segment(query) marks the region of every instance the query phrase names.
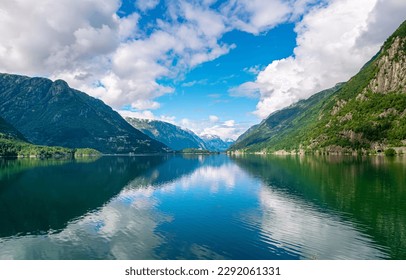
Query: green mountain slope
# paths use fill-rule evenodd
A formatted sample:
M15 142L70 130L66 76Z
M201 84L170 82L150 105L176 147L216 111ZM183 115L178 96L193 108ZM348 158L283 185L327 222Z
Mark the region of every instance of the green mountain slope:
M127 117L126 120L127 122L137 129L141 131L153 139L163 143L169 147L174 150L182 150L187 148L206 149L205 144L201 138L191 131L185 130L175 125L166 122L154 120L141 119L131 118Z
M3 139L15 139L19 140L26 141L25 137L16 129L1 117L0 118L0 138Z
M336 92L343 84L339 84L332 88L318 93L314 95L309 99L300 101L286 108L273 113L259 124L252 127L239 137L235 143L229 150L243 150L247 152L254 152L268 150L271 146L273 151L286 149L289 150L297 143L301 141L303 137L307 132L308 127L313 125L317 120L319 111L324 104L326 99Z
M378 54L362 68L360 72L343 85L317 94L308 99L272 114L258 126L251 129L239 138L230 150L234 151L257 152L273 152L283 150L288 152L297 151L314 151L340 153L359 151L366 153L372 150L380 151L390 147L406 147L406 22L404 22L392 36L388 38Z
M9 123L22 133L27 140L34 144L50 146L61 146L69 148L92 148L105 153L140 153L163 152L169 150L166 146L154 140L132 127L116 112L99 100L91 97L84 93L71 88L62 80L53 81L43 78L31 78L23 76L4 74L0 74L0 115Z
M81 156L88 156L90 155L95 156L100 154L99 152L93 149L71 149L60 147L54 147L34 145L27 142L23 135L8 123L4 119L0 117L0 157L16 157L20 156L27 157L38 157L42 158L55 157L67 157L69 158Z

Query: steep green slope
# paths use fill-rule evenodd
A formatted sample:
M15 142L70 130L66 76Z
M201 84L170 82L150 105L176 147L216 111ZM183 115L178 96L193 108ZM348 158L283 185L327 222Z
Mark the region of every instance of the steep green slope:
M368 152L372 150L379 151L391 146L396 147L406 146L406 22L404 22L392 36L385 43L378 54L362 68L358 74L353 77L339 89L317 94L308 99L272 114L259 125L241 136L231 150L236 150L248 152L272 152L283 150L290 152L301 150L342 153L357 151Z
M71 149L60 147L53 147L33 145L33 144L27 142L23 135L8 123L4 119L0 117L0 157L16 157L20 156L29 157L38 157L42 158L55 157L70 157L80 156L99 155L100 153L93 149Z
M1 117L0 118L0 139L16 139L24 141L26 141L26 140L22 134L20 132L7 122Z
M93 148L105 153L140 153L163 152L169 149L164 145L154 140L132 127L116 112L99 100L91 97L82 92L72 89L62 80L53 81L43 78L31 78L23 76L4 74L0 74L0 115L24 135L27 140L34 144L50 146L61 146L69 148Z
M127 122L137 129L141 131L153 139L154 139L163 143L169 147L174 150L182 150L188 148L206 149L205 144L196 134L191 131L188 131L181 128L172 124L166 122L154 120L141 119L131 118L126 118Z
M320 110L325 104L326 100L334 94L337 90L341 88L342 84L337 84L335 87L318 93L314 95L309 99L300 101L286 108L273 113L259 124L252 127L239 137L235 143L228 149L232 151L241 150L248 152L266 151L271 147L272 151L281 150L290 150L296 148L295 144L301 141L309 128L315 125Z
M362 68L360 72L348 81L343 87L329 102L321 114L321 118L314 130L308 132L305 143L307 147L320 149L331 152L340 152L343 148L349 150L382 150L389 146L406 146L406 21L399 28L385 43L378 54Z

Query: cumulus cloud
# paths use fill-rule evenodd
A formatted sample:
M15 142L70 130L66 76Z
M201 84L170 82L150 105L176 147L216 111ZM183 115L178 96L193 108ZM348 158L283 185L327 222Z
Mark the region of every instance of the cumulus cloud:
M263 70L261 65L255 65L253 66L244 68L243 70L248 73L253 74L258 74Z
M281 22L286 21L290 12L288 4L278 0L263 1L261 0L235 0L230 2L223 8L223 12L229 16L232 25L241 30L252 33L258 33L274 26Z
M145 11L153 9L158 5L160 1L158 0L136 0L135 3L136 7L140 9L141 11L145 12Z
M122 41L129 39L135 39L139 32L138 22L140 18L140 15L136 13L133 13L129 15L121 18L119 18L119 36Z
M217 41L225 31L225 27L222 16L202 6L193 5L186 2L171 2L172 10L184 20L170 23L159 21L159 28L146 38L130 40L121 44L112 55L111 62L111 72L101 79L103 90L91 91L96 96L116 107L129 104L136 110L153 110L159 108L159 104L153 99L175 91L172 87L160 84L156 81L164 77L174 77L200 64L214 59L229 52L233 45L222 44Z
M218 136L223 140L231 139L236 140L240 134L241 135L246 129L246 127L242 127L239 125L233 124L232 126L224 124L218 124L204 128L198 135L202 136L205 135L214 135Z
M240 86L230 88L229 91L230 96L237 97L243 97L254 98L258 98L260 93L260 89L257 83L253 82L246 82L246 83L239 85ZM258 74L260 73L259 71Z
M157 82L162 78L174 78L204 62L212 60L229 52L234 46L220 43L219 40L226 30L223 16L208 7L213 2L191 3L184 1L172 1L167 3L173 16L171 21L157 20L151 34L143 34L138 25L140 14L134 13L120 18L117 14L121 2L117 0L96 1L66 0L57 1L40 0L36 1L3 1L0 5L0 31L2 38L0 45L0 71L21 74L47 76L53 79L64 79L72 86L101 99L117 109L130 105L135 110L153 110L159 108L156 98L174 91L173 87ZM154 8L160 1L135 1L136 6L143 12Z
M214 115L210 115L209 118L210 122L215 122L219 121L219 117L218 117Z
M332 0L326 5L317 6L304 16L302 20L296 24L297 40L297 46L294 50L294 55L284 59L274 61L259 73L255 82L242 85L234 91L242 96L244 92L249 96L251 90L257 88L260 93L260 100L254 113L261 118L265 118L271 113L300 100L306 98L319 91L333 86L339 82L346 81L360 69L378 50L384 39L389 36L404 19L404 15L406 11L406 5L404 1L394 0L385 1L381 0L377 1L365 0L354 1L346 0Z
M73 70L80 65L86 65L91 59L100 60L99 57L107 54L114 50L119 43L117 34L119 23L115 13L120 3L115 0L101 2L96 0L80 1L82 0L60 1L45 0L37 1L5 1L0 2L0 31L2 38L0 45L0 71L38 75L47 75L58 72L62 69Z
M406 1L400 0L387 0L389 1L378 0L374 8L368 17L367 26L365 30L357 40L357 44L361 46L374 45L381 44L399 25L405 19L406 9Z
M230 0L218 5L213 0L197 1L176 0L172 1L138 0L133 2L138 11L123 17L118 16L121 0L59 0L38 0L16 1L6 0L0 2L0 72L7 72L64 79L72 86L104 101L115 109L126 107L145 114L160 107L157 98L174 92L173 85L161 81L180 78L191 69L228 53L237 46L223 43L221 39L225 33L236 29L255 34L267 31L281 23L296 21L297 45L293 56L273 62L264 69L254 66L245 70L258 75L256 81L247 83L230 90L231 95L238 96L261 97L255 113L262 118L274 111L350 77L376 52L380 44L404 18L405 2L401 0L361 0L357 1L343 0L268 0ZM150 10L155 8L160 2L167 6L167 14L150 22L147 32L140 27L140 19ZM234 132L226 132L220 122L217 128L224 135L233 135ZM184 87L191 86L202 81L185 82Z
M231 139L236 140L247 128L247 124L238 123L234 120L221 120L219 116L211 115L207 119L199 120L193 120L186 118L181 119L180 121L173 120L172 123L181 127L185 129L189 129L199 136L206 135L214 135L219 136L222 140Z
M255 34L268 30L283 22L285 22L296 19L300 15L304 13L311 5L318 1L312 0L284 1L282 0L270 0L266 1L260 0L230 0L222 9L222 13L226 15L232 28Z

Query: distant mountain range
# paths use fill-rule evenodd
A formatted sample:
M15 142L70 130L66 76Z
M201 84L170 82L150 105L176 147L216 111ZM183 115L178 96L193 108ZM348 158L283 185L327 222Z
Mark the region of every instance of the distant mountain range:
M182 150L188 148L207 149L203 140L201 139L194 133L192 131L183 129L178 126L165 122L156 120L140 119L127 117L126 121L134 127L147 135L152 138L158 141L163 143L169 147L174 150Z
M45 78L32 78L24 76L5 74L0 74L0 137L2 141L0 149L0 155L33 155L37 156L41 153L51 157L53 151L57 151L58 155L72 153L79 148L92 148L85 151L94 154L94 149L104 153L122 154L129 153L159 153L173 150L196 149L200 150L223 151L227 149L229 145L216 136L207 137L203 140L190 130L184 129L169 123L155 120L146 120L131 118L124 119L116 112L99 100L91 97L84 93L71 88L62 80L51 81ZM81 153L86 152L82 149Z
M195 149L199 150L222 151L228 149L232 152L291 153L319 152L324 153L361 153L378 152L390 149L406 153L406 21L386 41L377 55L372 58L359 72L347 82L315 94L311 97L271 114L259 124L252 127L239 137L235 143L231 140L224 141L215 135L197 135L189 130L162 121L127 118L125 121L118 113L101 101L69 87L67 83L61 80L52 81L45 78L32 78L18 75L0 74L0 155L31 155L48 156L54 154L65 155L74 153L79 148L92 148L82 153L94 153L93 148L103 153L119 154L136 153L164 153L173 150Z
M45 78L32 78L18 75L0 74L0 116L19 131L28 141L36 145L59 146L70 148L92 148L105 153L158 153L170 150L167 146L150 138L130 125L116 112L101 101L69 87L67 83L61 80L52 81Z
M197 149L213 151L225 151L230 145L232 140L224 141L215 135L204 135L200 137L190 130L181 128L181 127L163 121L143 119L131 118L127 117L126 120L137 129L154 139L163 143L172 149L177 151L187 149Z
M377 55L372 58L359 72L347 82L328 90L323 91L284 109L273 113L258 125L254 126L238 138L235 144L230 147L230 151L247 152L259 152L263 153L280 152L284 153L314 151L325 153L359 153L380 152L391 148L400 152L405 152L406 140L406 22L403 22L399 28L386 41Z
M225 151L235 142L231 139L222 140L219 136L215 135L205 134L200 136L202 137L201 138L205 143L208 150L222 152L220 151Z

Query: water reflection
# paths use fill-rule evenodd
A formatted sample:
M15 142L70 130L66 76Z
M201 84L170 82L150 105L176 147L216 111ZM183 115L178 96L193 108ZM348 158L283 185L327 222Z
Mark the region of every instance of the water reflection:
M137 259L152 259L163 258L154 250L162 244L168 244L169 235L155 232L159 225L166 223L171 223L174 219L173 215L166 214L157 209L161 202L158 196L176 191L178 184L183 191L188 187L188 181L193 182L198 178L193 171L206 160L201 157L193 157L185 158L179 157L133 158L126 157L122 158L103 158L101 162L97 162L98 169L93 166L80 167L96 176L101 175L94 170L104 173L110 173L108 177L115 177L120 176L120 182L128 181L128 178L132 178L124 187L118 183L119 194L106 197L108 201L103 201L103 207L90 208L94 203L89 202L89 211L72 219L65 219L64 229L56 232L53 227L47 232L38 232L38 227L34 235L25 231L26 236L18 236L22 234L0 240L0 258L7 259ZM203 247L192 243L191 248L199 258L210 253ZM48 177L43 177L50 181L40 181L45 185L50 185L53 180ZM212 165L219 164L218 160L211 160ZM118 162L125 164L112 167ZM43 212L44 218L48 218L47 213ZM75 177L79 183L82 177ZM116 174L110 174L116 170L120 171ZM96 184L93 188L102 187ZM104 178L94 178L97 181ZM55 176L61 176L58 172ZM215 254L209 255L214 258ZM76 164L67 162L65 164ZM57 168L62 168L58 164ZM40 201L36 201L39 206ZM62 170L66 169L65 165Z
M92 162L62 161L16 160L3 161L1 170L0 183L0 236L33 234L43 232L62 229L69 220L79 217L103 205L114 196L118 194L129 181L160 164L165 160L161 157L149 157L148 159L140 157L104 157Z
M249 156L233 157L236 163L254 176L259 177L266 185L286 194L293 195L298 199L309 203L318 207L319 211L329 211L335 213L349 222L353 223L356 230L373 237L375 242L384 247L388 247L388 257L398 259L406 259L406 159L400 157L396 158L374 157L359 158L338 156L322 157L312 157L308 156L296 157L289 156L285 157L269 156L265 157Z
M337 215L333 215L321 211L315 207L295 197L291 197L268 186L264 186L261 190L260 195L260 199L263 212L261 219L261 228L264 242L276 243L280 247L292 252L296 253L305 259L378 259L389 257L375 243L369 236L358 231L351 222L346 221L342 219Z
M315 259L375 259L404 257L405 206L397 204L404 199L405 165L402 161L357 160L353 158L267 157L250 156L230 158L224 155L215 156L125 157L105 157L90 163L62 162L55 164L44 163L29 168L17 160L14 164L23 168L2 168L0 179L0 217L2 221L0 231L0 258L5 259Z

